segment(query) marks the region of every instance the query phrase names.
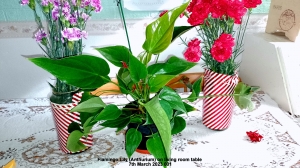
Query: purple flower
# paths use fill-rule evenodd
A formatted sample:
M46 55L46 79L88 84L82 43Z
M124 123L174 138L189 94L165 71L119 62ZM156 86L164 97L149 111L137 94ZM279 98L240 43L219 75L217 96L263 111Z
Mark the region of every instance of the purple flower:
M58 7L54 7L52 10L52 18L55 22L58 18L59 16L59 8Z
M92 0L82 0L81 3L81 7L84 8L90 5L91 1Z
M82 37L86 39L87 39L88 35L88 33L87 32L83 30L81 33Z
M77 23L77 18L73 15L71 15L69 19L70 24L72 25L76 25Z
M83 12L81 16L81 19L82 17L84 21L86 21L90 19L90 16L87 14Z
M77 6L77 0L71 0L71 1L73 5L73 6Z
M100 12L102 8L101 3L101 1L99 0L91 0L91 6L95 8L95 12Z
M40 29L39 29L37 33L35 34L35 38L37 42L41 42L43 38L45 38L47 35L44 30Z
M62 32L62 36L67 39L69 40L67 41L79 41L77 40L81 39L82 35L81 34L81 30L78 28L65 28Z
M21 0L20 3L22 5L28 5L29 4L29 0Z
M41 3L42 6L48 6L49 2L49 0L42 0Z

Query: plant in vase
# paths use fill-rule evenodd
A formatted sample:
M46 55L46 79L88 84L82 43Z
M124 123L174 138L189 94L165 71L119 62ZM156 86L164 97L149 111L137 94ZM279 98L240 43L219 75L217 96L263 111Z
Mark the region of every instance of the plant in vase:
M203 92L204 96L209 95L230 95L239 91L243 90L242 85L238 85L238 79L237 70L239 66L239 62L236 60L243 51L243 39L251 12L253 8L262 3L262 0L246 0L242 1L236 0L192 0L184 14L188 17L187 21L191 26L178 27L175 29L184 29L188 31L192 28L196 28L199 37L193 38L188 42L182 40L187 47L184 53L184 57L188 60L195 62L199 62L200 58L204 61L203 67L205 68ZM203 102L203 124L211 129L218 130L223 130L229 127L234 106L234 100L239 105L240 101L244 101L245 97L235 96L234 98L231 96L213 97L205 98Z
M127 127L125 139L125 148L129 159L140 145L143 139L147 142L145 145L148 151L156 158L160 161L162 166L166 167L170 163L166 161L171 157L171 136L180 132L185 128L186 124L184 119L180 115L196 110L188 104L172 89L164 85L181 73L182 73L196 65L196 63L190 62L175 56L171 56L163 62L157 62L160 53L164 51L174 40L186 30L174 28L175 21L187 8L189 1L169 11L161 17L157 19L147 26L146 31L146 38L142 46L144 50L137 57L132 54L129 49L123 46L111 46L99 48L94 48L107 60L91 55L83 55L55 60L44 58L30 58L30 61L48 71L58 78L69 84L79 87L84 91L82 102L77 106L73 108L70 112L79 112L88 116L81 115L85 121L81 128L78 123L74 122L69 125L69 130L70 134L67 147L72 151L84 149L85 145L80 141L80 137L99 131L107 127L112 128L116 128L117 132ZM101 97L91 94L91 92L107 83L111 83L117 85L122 93L128 97L128 103L123 105L107 104L102 101ZM202 77L192 85L193 90L187 100L193 101L197 99L201 90L201 85ZM109 77L110 68L107 62L108 61L120 69L116 76L118 82L113 82ZM247 88L247 92L241 91L238 95L244 97L251 95L252 93L251 87L241 84L243 88ZM252 101L245 101L243 105L247 108ZM107 90L107 92L111 92L115 90Z
M37 32L35 34L35 38L38 44L45 54L44 57L52 60L56 60L72 56L81 55L83 50L82 38L86 39L88 34L85 30L86 25L92 14L92 12L100 12L101 8L102 8L100 0L92 0L94 1L86 0L21 0L19 4L28 6L33 11L38 28ZM69 110L80 102L81 94L78 87L69 84L60 79L56 78L54 84L49 83L52 89L52 94L50 98L51 105L59 138L60 149L66 153L72 153L66 147L68 132L62 127L68 127L69 124L74 121L80 122L79 118L77 113L71 114L66 114ZM84 142L87 146L92 146L92 137L90 134L89 140ZM41 17L38 14L38 9L41 9L41 13L45 21L44 27ZM61 73L67 73L64 69Z

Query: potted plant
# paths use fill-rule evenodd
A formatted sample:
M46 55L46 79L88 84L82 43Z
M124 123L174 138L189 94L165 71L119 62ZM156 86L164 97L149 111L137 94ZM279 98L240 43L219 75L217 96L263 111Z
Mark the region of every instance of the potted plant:
M131 157L140 144L143 138L143 134L146 135L146 148L152 155L160 161L161 165L165 167L169 164L168 159L171 158L171 136L180 132L185 128L186 124L184 119L180 115L196 110L192 106L188 105L174 90L164 85L179 74L184 72L197 64L174 56L170 57L163 62L153 61L170 45L172 41L183 33L187 29L174 28L175 21L186 9L189 3L187 2L169 11L161 17L157 19L147 26L146 31L146 38L143 44L144 51L136 57L130 51L127 47L121 46L113 46L94 48L107 60L91 55L83 55L55 60L44 58L29 58L30 61L48 71L58 78L70 84L80 88L84 91L82 102L77 106L73 108L70 112L79 112L84 115L79 116L85 121L82 125L74 122L69 125L69 130L70 134L67 147L72 151L77 151L85 148L85 146L79 139L83 136L99 131L107 127L116 128L117 132L127 127L127 132L125 138L125 147L128 157ZM121 92L131 98L128 103L119 107L114 104L106 104L102 101L101 97L90 94L90 92L108 83L112 83L118 86ZM233 95L247 98L242 103L246 109L252 102L248 99L255 89L244 84L240 83L240 90ZM193 101L200 97L202 77L192 85L192 91L190 96L185 99ZM120 68L116 77L118 82L113 82L108 76L110 69L107 61ZM142 133L144 125L150 134ZM208 95L205 97L214 96L233 96L231 95ZM101 126L95 129L96 124Z
M195 62L199 62L200 58L204 61L203 67L205 67L203 92L204 96L209 95L217 95L221 94L225 95L229 95L233 94L238 83L238 77L237 70L240 63L237 59L239 55L243 53L243 40L249 18L253 8L262 3L262 0L246 0L242 1L234 0L230 1L226 0L192 0L184 15L188 17L187 22L192 26L185 26L184 29L189 30L192 28L196 28L198 37L193 38L188 42L182 40L187 47L184 53L184 57L188 60ZM207 127L214 130L223 130L229 127L235 102L242 101L239 97L227 96L225 97L211 97L203 99L203 124ZM243 18L245 14L247 18Z
M87 1L83 0L62 1L60 0L21 0L19 4L28 6L33 12L38 28L37 32L35 34L35 38L38 44L45 54L44 57L52 60L56 60L67 57L81 55L83 50L82 38L86 39L88 34L85 30L86 24L93 12L100 12L101 8L102 8L100 0ZM68 136L68 132L66 128L72 121L80 122L78 115L78 113L66 114L68 111L79 103L81 98L81 94L78 87L69 84L58 78L57 77L54 83L55 84L49 83L52 89L52 94L50 98L51 107L53 114L61 150L66 153L73 153L66 148L66 144ZM88 140L84 142L87 146L91 146L93 140L91 135L89 135ZM46 24L43 25L41 18L36 11L40 8Z

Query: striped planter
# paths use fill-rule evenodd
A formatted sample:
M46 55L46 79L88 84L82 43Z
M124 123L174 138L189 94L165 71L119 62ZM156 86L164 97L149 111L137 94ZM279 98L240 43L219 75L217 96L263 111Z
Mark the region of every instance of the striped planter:
M83 151L72 152L70 151L66 148L67 140L69 135L68 131L68 127L70 123L75 122L81 124L80 119L80 114L77 112L67 113L80 102L82 94L82 92L80 93L75 93L72 98L72 103L66 104L58 104L50 102L54 118L57 133L59 142L60 149L65 153L78 153ZM86 137L88 138L83 137L79 140L88 148L93 145L93 138L91 134Z
M232 115L235 104L233 96L224 96L222 97L217 97L205 98L203 101L203 124L208 128L214 130L223 130L228 128L231 122ZM232 75L227 75L216 73L210 70L205 69L204 78L204 84L203 95L220 95L233 94L236 86L238 82L238 74Z

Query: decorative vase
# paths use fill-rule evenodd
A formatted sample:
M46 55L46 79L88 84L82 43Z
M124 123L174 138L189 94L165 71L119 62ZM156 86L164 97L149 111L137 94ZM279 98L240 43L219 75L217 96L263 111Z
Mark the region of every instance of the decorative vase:
M138 131L142 133L142 140L138 147L137 146L136 152L143 154L150 154L146 147L146 143L149 138L148 136L157 132L158 132L157 127L156 128L155 124L145 125L141 125L133 123L129 123L131 124L128 124L127 129L128 127L127 131L128 130L131 128L135 128L136 130L136 127Z
M214 130L222 130L227 129L230 125L232 117L233 109L235 105L233 96L218 96L216 97L211 97L203 99L203 113L202 120L204 125L208 128ZM204 85L203 92L204 96L209 95L226 95L233 94L236 86L238 82L238 74L230 75L220 74L207 69L205 69L204 78Z
M71 154L72 153L76 153L83 152L84 150L80 151L72 152L71 151L67 149L66 144L67 146L67 140L69 135L68 128L69 124L73 122L77 122L80 126L81 125L80 118L80 114L77 112L68 113L73 107L77 106L81 99L82 93L83 92L69 92L67 93L53 93L53 94L50 99L50 102L56 128L59 144L61 150L65 153ZM87 147L85 150L93 145L93 137L91 134L86 137L81 137L80 141ZM64 104L58 103L59 102L64 102Z

